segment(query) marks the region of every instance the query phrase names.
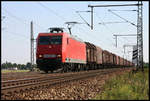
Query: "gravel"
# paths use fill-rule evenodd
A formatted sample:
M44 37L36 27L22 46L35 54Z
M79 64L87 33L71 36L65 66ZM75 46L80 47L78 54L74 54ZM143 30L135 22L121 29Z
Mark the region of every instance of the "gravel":
M52 86L42 89L44 88L33 90L22 92L16 93L9 95L2 99L13 100L85 100L92 99L97 94L102 92L103 90L103 88L102 88L106 81L116 75L120 75L126 72L128 72L132 69L118 69L118 70L112 73L107 74L103 75L98 75L98 76L85 79L71 82L66 83L58 84L54 86Z

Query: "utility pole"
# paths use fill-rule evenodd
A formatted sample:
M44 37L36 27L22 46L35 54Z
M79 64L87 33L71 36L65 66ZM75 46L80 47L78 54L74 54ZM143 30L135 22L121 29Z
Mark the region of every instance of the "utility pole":
M94 6L95 7L113 7L128 6L136 6L138 7L137 14L137 25L136 25L133 23L126 20L126 22L128 22L137 27L137 70L140 69L143 71L144 71L143 66L143 14L142 16L143 10L142 12L143 8L142 9L143 4L142 1L138 1L138 3L136 4L129 4L115 5L88 5L88 7L91 7L91 21L92 19L91 24L91 29L93 29L93 22L92 24L93 20L93 14L92 14ZM115 13L112 13L119 17L125 20L125 19L119 16Z
M91 7L91 28L93 31L93 17L94 19L93 14L93 7Z
M2 16L1 21L3 21L3 19L7 18L4 16Z
M114 34L116 35L112 35L115 36L116 42L116 48L117 46L117 36L137 36L137 34L132 34L120 35Z
M31 72L33 70L34 60L34 42L33 29L33 21L31 21L31 40L30 38L31 44Z
M142 7L143 3L142 5L142 1L138 1L138 10L130 10L133 11L137 11L137 25L133 24L135 23L130 22L127 20L123 18L118 15L110 10L108 10L112 12L110 13L112 13L117 16L121 18L127 22L128 22L133 25L137 27L137 71L139 69L143 71L144 71L143 66L143 20L142 9L143 11Z
M138 10L137 17L138 15L137 20L137 52L138 50L137 54L138 53L137 57L138 55L137 60L137 68L138 66L137 70L140 69L143 71L144 71L143 66L143 14L142 16L143 11L141 10L143 10L142 5L143 5L142 1L138 1Z
M1 22L7 17L4 16L2 16L1 21ZM5 28L2 28L3 31Z
M127 6L136 6L141 5L139 3L137 4L129 4L115 5L88 5L88 7L91 7L91 30L93 30L93 19L94 19L93 15L94 7L114 7Z

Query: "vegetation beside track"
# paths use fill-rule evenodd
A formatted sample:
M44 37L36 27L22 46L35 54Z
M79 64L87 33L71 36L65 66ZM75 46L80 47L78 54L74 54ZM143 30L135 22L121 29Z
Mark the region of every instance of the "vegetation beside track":
M29 72L31 70L1 70L1 73L5 73L18 72Z
M95 100L125 100L123 99L128 100L149 100L149 68L144 68L144 72L140 71L139 71L135 73L129 72L131 73L127 73L121 76L116 76L110 80L108 80L105 84L103 88L104 88L104 91L96 96L94 99Z

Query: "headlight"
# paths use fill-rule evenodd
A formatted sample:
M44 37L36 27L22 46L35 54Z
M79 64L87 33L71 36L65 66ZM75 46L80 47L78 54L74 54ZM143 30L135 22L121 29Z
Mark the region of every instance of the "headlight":
M42 57L42 55L39 55L39 57Z
M61 57L61 55L57 55L57 57Z

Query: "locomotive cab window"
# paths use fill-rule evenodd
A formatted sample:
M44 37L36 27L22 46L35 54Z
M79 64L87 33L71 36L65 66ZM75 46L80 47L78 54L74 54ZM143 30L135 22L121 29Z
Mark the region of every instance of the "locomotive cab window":
M40 36L39 40L39 44L42 45L56 44L62 44L62 36Z
M50 36L40 36L39 40L39 44L42 45L48 45L50 40Z
M62 44L62 36L53 36L51 37L50 38L50 44Z

